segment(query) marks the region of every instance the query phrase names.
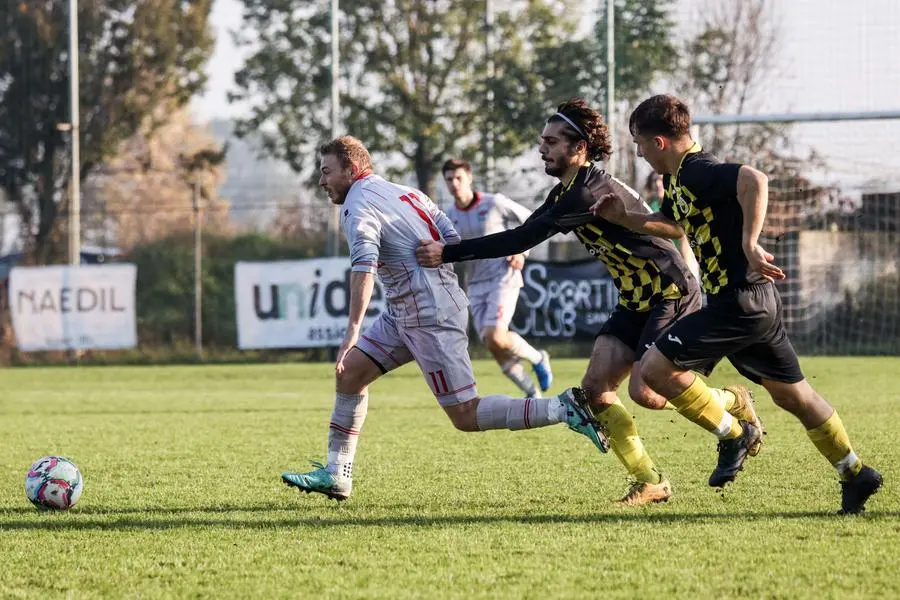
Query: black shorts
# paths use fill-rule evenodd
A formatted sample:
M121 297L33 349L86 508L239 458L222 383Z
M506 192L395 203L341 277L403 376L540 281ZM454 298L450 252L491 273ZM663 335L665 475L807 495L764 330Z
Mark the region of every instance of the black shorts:
M796 383L804 379L798 359L784 328L782 302L774 285L765 282L707 297L707 306L675 323L655 344L660 352L679 367L709 375L720 359L727 357L741 374L757 384L763 379L786 383Z
M650 310L640 312L617 306L596 336L609 335L620 340L635 352L635 361L639 361L645 352L650 348L660 335L668 329L675 321L700 309L702 305L702 298L697 286L692 286L690 292L684 297L674 300L665 300L653 306Z

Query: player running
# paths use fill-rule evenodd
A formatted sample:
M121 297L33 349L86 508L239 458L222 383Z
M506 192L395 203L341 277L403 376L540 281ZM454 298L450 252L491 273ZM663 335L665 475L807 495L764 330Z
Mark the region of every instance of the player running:
M619 384L631 373L629 393L634 401L648 408L663 409L666 400L645 386L638 375L638 362L648 347L677 318L699 309L701 302L699 288L671 241L635 233L589 213L593 200L589 187L595 187L616 195L633 210L649 211L636 193L592 162L605 160L612 151L608 131L601 115L579 98L560 104L543 129L540 147L546 173L560 180L545 201L522 226L505 232L446 246L435 240L424 240L417 253L420 264L433 267L444 263L510 255L529 249L558 233L574 232L587 250L605 264L619 292L619 303L597 336L581 387L570 390L575 397L586 397L599 423L610 440L611 447L635 482L620 502L633 506L667 500L673 492L669 481L662 475L643 446L632 417L616 395ZM740 418L757 421L747 389L734 386L716 392L722 404Z
M718 463L709 480L710 486L721 486L735 478L759 433L750 423L737 423L724 412L696 370L708 376L718 361L726 356L742 375L766 388L775 403L799 419L813 444L837 471L842 485L842 513L859 513L884 480L876 470L863 464L852 448L847 433L835 409L813 389L803 375L797 357L783 326L781 300L772 280L785 278L783 272L771 262L774 257L760 246L759 239L764 223L768 199L767 176L746 165L720 163L690 137L691 120L688 105L671 95L657 95L642 102L631 115L629 125L638 152L657 172L664 173L665 195L660 212L652 214L636 211L602 189L596 188L594 212L635 231L676 239L686 233L701 268L702 283L708 295L707 306L678 320L644 357L639 371L646 382L690 419L720 437Z
M512 256L473 261L468 278L467 293L475 329L507 377L529 397L540 397L540 393L520 362L527 361L533 368L542 392L548 390L553 380L548 353L534 348L520 336L509 328L523 283L521 271L524 265L525 253ZM462 159L449 159L442 167L443 178L455 202L446 212L462 239L474 238L503 231L522 224L532 212L503 195L473 191L471 165Z
M352 490L352 467L368 404L368 386L383 374L415 359L432 391L456 428L468 432L496 429L522 430L564 422L573 430L590 438L593 444L605 452L606 441L589 411L571 391L546 399L495 395L479 398L468 352L466 298L451 267L423 268L416 263L414 251L423 237L446 243L459 242L459 236L444 213L421 191L386 181L373 173L369 153L359 140L344 135L321 146L320 183L333 203L342 206L342 227L350 247L351 269L350 310L347 331L338 352L336 367L336 397L329 430L327 463L308 473L282 473L283 482L308 493L317 492L340 501L349 497ZM373 291L376 272L384 287L388 308L363 332L359 331Z

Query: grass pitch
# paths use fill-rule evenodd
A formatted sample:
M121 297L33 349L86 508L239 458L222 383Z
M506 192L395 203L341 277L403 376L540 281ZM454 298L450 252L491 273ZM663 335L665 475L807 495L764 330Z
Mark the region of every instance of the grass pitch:
M757 388L758 407L769 432L762 452L722 495L705 486L715 462L715 440L671 411L650 412L628 401L649 451L674 482L676 494L668 504L634 510L612 505L626 488L625 472L613 455L598 455L586 440L560 426L524 432L460 433L452 428L414 367L407 367L374 384L356 464L354 496L344 504L298 493L280 484L280 471L306 469L308 459L323 459L333 393L330 364L242 366L24 369L0 371L0 597L142 597L540 598L555 597L899 597L900 503L897 487L900 358L817 358L802 361L814 386L838 407L859 455L882 471L887 481L861 517L836 517L840 489L833 472L808 441L801 426ZM46 454L68 455L81 467L87 485L79 506L66 513L39 513L24 498L23 479L30 462ZM491 362L476 363L481 393L514 391ZM579 381L586 360L556 361L556 391ZM720 384L737 378L725 365L711 379Z

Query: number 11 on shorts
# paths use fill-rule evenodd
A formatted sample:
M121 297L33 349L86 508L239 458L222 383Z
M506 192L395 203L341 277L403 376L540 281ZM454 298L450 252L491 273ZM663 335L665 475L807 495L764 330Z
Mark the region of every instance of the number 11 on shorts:
M449 389L442 369L440 370L428 373L431 379L433 385L433 389L436 395L449 393Z

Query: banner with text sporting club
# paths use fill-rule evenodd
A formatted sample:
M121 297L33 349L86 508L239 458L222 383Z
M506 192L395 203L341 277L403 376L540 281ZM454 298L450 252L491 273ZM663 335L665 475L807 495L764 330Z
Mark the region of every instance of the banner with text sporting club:
M137 343L135 308L136 266L118 263L103 265L16 267L12 269L9 279L8 300L18 347L23 351L82 349L110 349L133 348Z
M238 347L242 349L283 348L297 348L339 346L345 333L349 314L350 266L348 257L336 257L302 260L265 262L238 262L235 266L235 293L238 339ZM380 284L376 283L364 325L368 324L384 310L384 296Z
M524 287L520 291L519 300L510 328L525 337L590 340L594 337L618 303L618 291L604 266L597 260L590 259L584 261L564 263L527 262L523 270Z

